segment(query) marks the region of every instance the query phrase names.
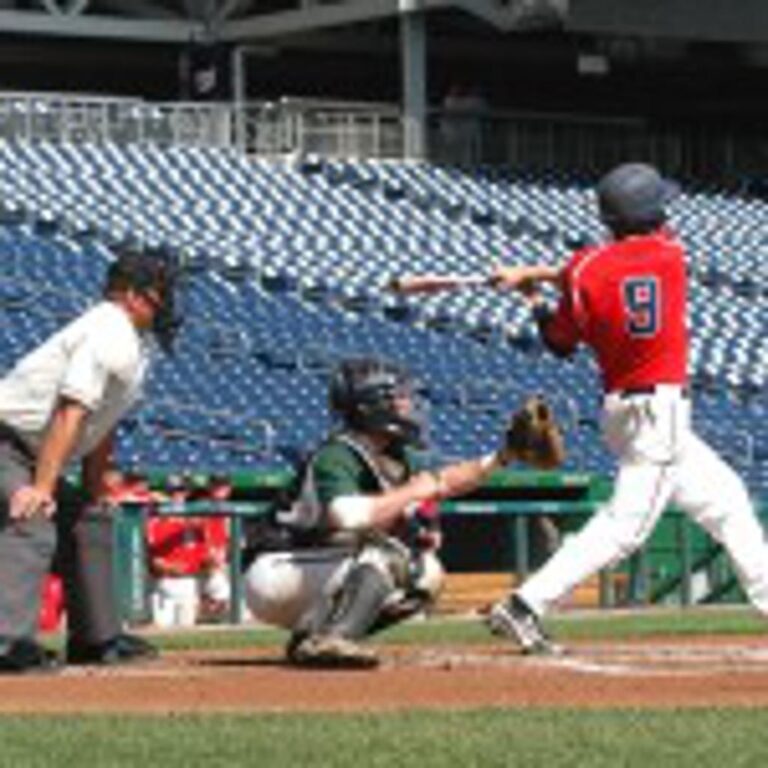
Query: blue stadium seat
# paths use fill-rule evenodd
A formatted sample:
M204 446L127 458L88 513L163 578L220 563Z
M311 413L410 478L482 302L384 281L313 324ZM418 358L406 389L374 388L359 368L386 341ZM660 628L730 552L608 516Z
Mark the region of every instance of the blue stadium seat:
M439 450L457 456L488 448L502 412L525 391L568 392L561 405L573 424L570 466L598 471L611 465L596 440L597 386L593 364L581 355L567 369L543 356L527 311L517 300L482 289L422 299L396 299L381 291L392 275L424 271L476 273L503 259L559 263L576 243L600 238L588 183L567 174L524 175L484 168L476 171L418 164L333 161L299 163L257 162L224 150L108 145L73 145L0 141L0 249L13 273L0 292L2 361L5 365L98 292L111 247L127 244L178 252L189 270L190 284L184 303L189 320L180 338L181 355L158 366L148 389L147 402L169 400L196 408L238 412L246 424L268 424L276 431L274 456L239 450L226 441L170 440L138 428L126 433L126 452L132 459L165 464L216 462L246 467L287 456L300 442L317 439L326 427L324 382L332 362L347 354L385 354L412 366L428 387ZM746 406L721 394L734 392L753 401L764 398L768 368L768 316L762 276L768 240L755 222L764 219L767 203L719 192L686 191L673 206L673 223L689 248L692 279L691 312L693 377L705 424L729 419L737 432L725 438L735 445L765 420L739 419ZM757 440L748 477L763 484L768 474L762 444ZM34 313L22 311L31 285L39 294ZM480 382L495 382L482 400Z

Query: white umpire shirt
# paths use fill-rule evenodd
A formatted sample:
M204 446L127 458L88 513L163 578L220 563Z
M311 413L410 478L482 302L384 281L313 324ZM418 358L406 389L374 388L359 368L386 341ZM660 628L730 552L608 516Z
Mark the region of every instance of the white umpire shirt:
M65 396L85 406L89 412L83 433L71 458L80 459L97 446L138 398L148 369L151 345L138 331L123 308L114 302L104 300L99 303L50 337L42 344L24 357L0 381L0 420L18 432L33 452L37 453L59 396Z

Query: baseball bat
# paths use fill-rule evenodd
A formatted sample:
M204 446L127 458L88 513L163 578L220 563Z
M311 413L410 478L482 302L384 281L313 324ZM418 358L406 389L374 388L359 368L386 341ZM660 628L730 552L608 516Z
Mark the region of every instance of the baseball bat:
M492 279L490 275L474 274L467 275L449 274L445 275L426 273L399 277L394 279L389 283L389 287L393 292L404 295L419 294L430 294L473 287L492 286Z

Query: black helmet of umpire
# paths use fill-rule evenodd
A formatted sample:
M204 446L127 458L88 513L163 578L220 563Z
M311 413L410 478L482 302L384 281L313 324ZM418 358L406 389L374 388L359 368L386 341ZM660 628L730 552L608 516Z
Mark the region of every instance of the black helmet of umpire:
M414 382L409 373L401 367L389 361L378 358L355 358L342 361L332 375L329 390L329 403L332 413L338 417L347 428L364 433L385 435L396 445L421 445L423 424L414 401ZM400 398L408 398L410 402L408 412L403 411L397 402Z
M644 163L627 163L614 168L601 179L597 186L597 197L601 220L618 237L651 232L663 225L666 221L666 206L679 192L679 186L673 182L663 178L655 167Z
M174 340L182 321L176 310L177 302L178 269L169 260L132 250L126 249L119 252L117 259L108 267L104 292L107 296L111 292L131 289L139 293L154 291L159 295L160 301L153 323L152 332L163 350L171 353Z

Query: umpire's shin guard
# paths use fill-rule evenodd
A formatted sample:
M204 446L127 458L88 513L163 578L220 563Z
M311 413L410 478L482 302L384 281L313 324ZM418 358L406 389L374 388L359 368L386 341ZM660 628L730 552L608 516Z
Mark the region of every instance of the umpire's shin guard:
M69 529L60 533L60 555L59 562L64 581L70 641L92 644L102 643L115 637L122 630L115 591L114 556L114 521L109 510L97 506L86 510L74 520Z

